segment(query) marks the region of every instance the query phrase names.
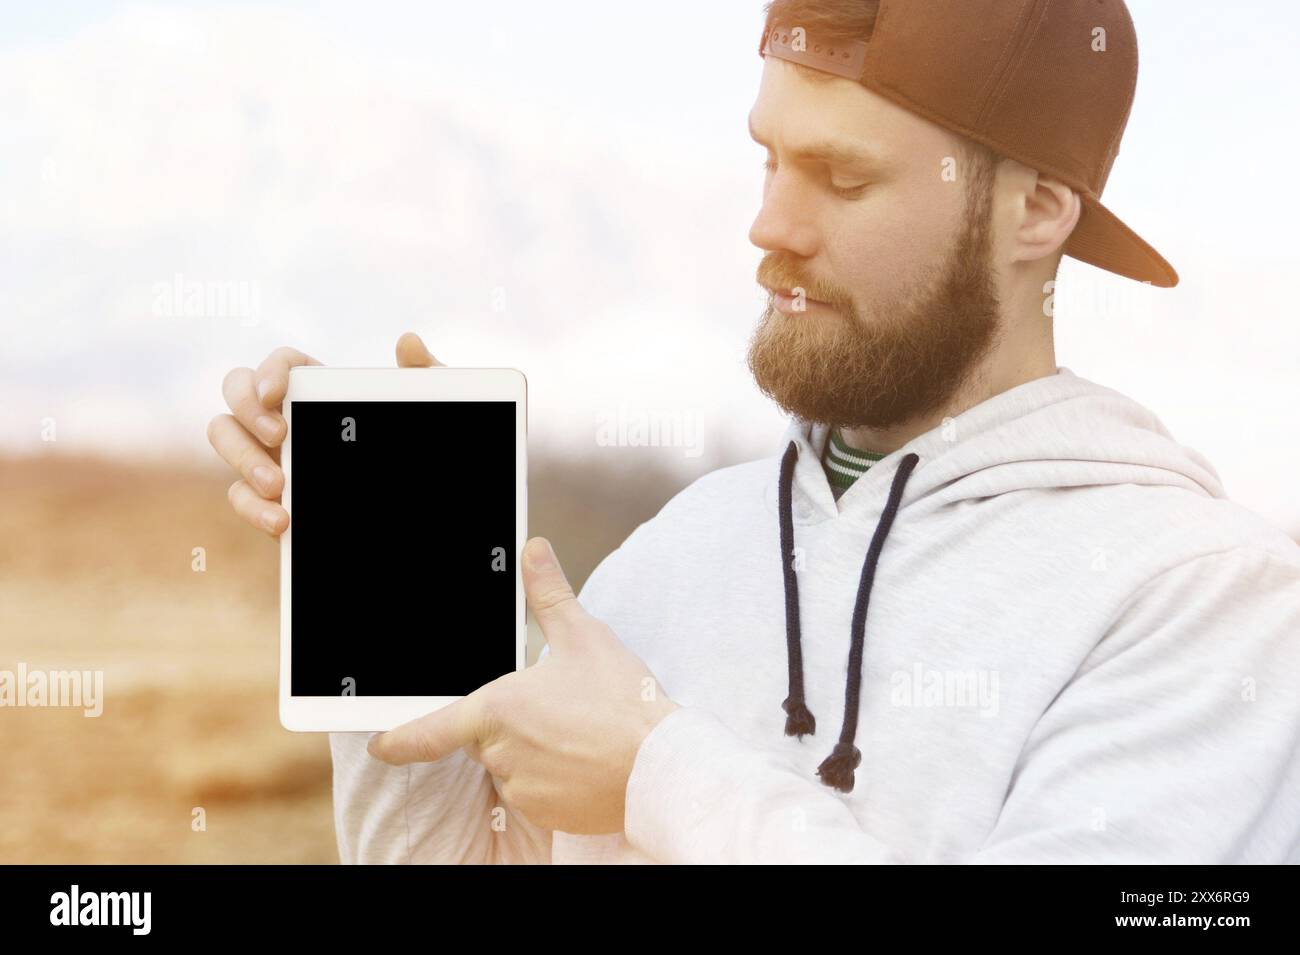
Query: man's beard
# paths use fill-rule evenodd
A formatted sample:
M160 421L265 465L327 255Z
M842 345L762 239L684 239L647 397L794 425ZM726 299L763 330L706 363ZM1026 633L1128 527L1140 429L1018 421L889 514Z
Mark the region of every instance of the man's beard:
M809 280L798 258L780 250L766 253L758 269L758 282L772 289L804 288L807 297L834 307L835 315L800 313L789 317L777 311L771 299L749 346L748 364L760 389L790 415L843 428L866 427L883 430L937 411L952 400L996 342L1001 327L999 303L990 260L991 176L983 169L968 183L965 225L940 269L928 269L917 288L864 321L847 293L833 285Z

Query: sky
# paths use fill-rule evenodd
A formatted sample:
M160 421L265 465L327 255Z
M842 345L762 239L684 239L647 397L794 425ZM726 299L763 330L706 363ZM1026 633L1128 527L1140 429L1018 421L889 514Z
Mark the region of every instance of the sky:
M760 198L763 154L745 132L760 70L761 3L742 0L633 4L573 3L5 3L0 13L0 454L38 450L52 418L59 448L133 457L210 456L204 426L221 409L222 375L289 343L334 366L386 366L401 332L415 329L446 364L520 367L529 377L531 447L590 452L611 416L689 416L700 425L699 448L663 447L664 462L696 475L722 462L775 453L785 418L754 387L743 358L763 302L753 278L759 256L746 237ZM1226 17L1220 0L1130 0L1142 50L1137 103L1103 200L1177 266L1183 281L1175 290L1150 289L1067 259L1056 301L1057 363L1147 404L1179 440L1210 458L1234 499L1299 534L1300 323L1288 280L1300 271L1295 231L1300 205L1290 168L1300 151L1294 117L1300 13L1293 4L1254 0L1247 15Z

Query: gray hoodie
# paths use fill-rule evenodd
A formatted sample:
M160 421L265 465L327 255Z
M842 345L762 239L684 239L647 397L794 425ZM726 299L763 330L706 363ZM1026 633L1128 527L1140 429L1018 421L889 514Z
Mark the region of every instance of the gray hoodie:
M773 456L711 472L678 494L597 567L578 596L587 610L610 625L681 705L643 741L628 782L625 831L596 837L546 832L501 805L497 782L461 751L437 763L391 768L366 754L367 734L331 734L338 847L343 862L1022 862L1155 863L1300 861L1300 546L1268 522L1228 500L1211 463L1175 441L1154 414L1123 395L1059 368L952 417L880 460L836 502L819 459L829 428L794 418Z

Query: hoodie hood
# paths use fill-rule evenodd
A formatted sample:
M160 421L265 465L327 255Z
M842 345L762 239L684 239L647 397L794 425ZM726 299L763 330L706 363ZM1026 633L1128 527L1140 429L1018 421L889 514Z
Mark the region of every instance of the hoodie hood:
M933 507L1025 489L1127 484L1176 486L1213 498L1227 497L1218 476L1206 457L1177 443L1154 414L1130 398L1059 367L1055 374L1018 385L973 407L916 438L874 464L836 502L820 461L830 425L794 418L784 434L776 491L785 599L789 694L781 705L786 714L785 735L800 737L815 733L816 718L805 705L795 515L805 524L833 517L876 521L860 577L850 629L844 712L839 740L817 771L825 785L850 793L861 754L855 744L867 615L875 573L894 521ZM887 481L885 503L876 511Z
M934 506L1025 489L1125 484L1177 486L1207 497L1226 498L1226 492L1214 467L1202 454L1177 442L1154 413L1129 397L1058 367L1055 374L1029 381L990 398L918 436L872 465L836 502L820 460L830 429L827 424L791 418L777 452L783 455L793 441L799 452L793 475L794 512L800 523L842 516L869 515L873 521L893 475L906 455L916 453L918 460L899 502L903 512L919 503ZM776 511L777 474L773 474L768 493L769 506Z

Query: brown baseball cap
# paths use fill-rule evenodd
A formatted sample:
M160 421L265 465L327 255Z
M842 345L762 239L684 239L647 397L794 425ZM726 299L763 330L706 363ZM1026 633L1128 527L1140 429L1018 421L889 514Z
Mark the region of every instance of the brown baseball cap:
M1134 98L1138 66L1137 36L1124 0L880 0L875 26L866 41L824 42L797 24L776 24L764 33L759 52L852 79L910 111L1067 184L1082 196L1083 214L1065 247L1065 254L1111 272L1166 288L1179 283L1174 267L1099 201L1116 157Z

